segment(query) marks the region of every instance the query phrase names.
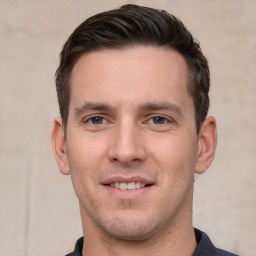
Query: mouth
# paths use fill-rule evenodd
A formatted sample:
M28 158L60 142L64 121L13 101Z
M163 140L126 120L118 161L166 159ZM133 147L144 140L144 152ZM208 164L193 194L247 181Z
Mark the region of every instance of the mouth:
M102 182L102 185L112 194L118 196L116 197L125 198L134 198L145 193L150 190L154 187L155 183L153 179L148 179L147 177L143 176L134 176L130 175L132 176L113 176L106 179Z
M134 190L146 187L148 187L154 185L149 183L147 184L143 182L137 181L133 181L131 182L112 182L108 184L104 184L104 185L118 189L123 190Z
M113 180L109 181L111 182L107 182L103 184L102 184L108 192L111 195L119 199L124 200L129 200L136 199L147 193L149 191L154 187L154 184L146 181L145 180L141 181L131 180Z

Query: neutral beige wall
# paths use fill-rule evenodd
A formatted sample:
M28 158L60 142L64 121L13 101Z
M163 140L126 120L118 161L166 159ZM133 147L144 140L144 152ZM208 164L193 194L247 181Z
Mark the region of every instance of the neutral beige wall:
M215 162L205 175L197 177L195 185L194 224L208 233L216 245L243 255L255 256L256 246L256 120L256 0L195 0L123 1L119 0L103 1L70 0L64 1L0 0L0 6L0 171L0 247L1 255L20 256L63 255L72 250L76 239L82 234L78 206L69 177L60 175L52 153L50 138L53 119L58 112L54 83L54 73L58 63L58 55L64 42L75 27L87 17L97 12L117 7L125 3L135 3L165 9L181 18L187 26L201 42L201 46L208 57L212 74L211 112L218 120L219 142Z

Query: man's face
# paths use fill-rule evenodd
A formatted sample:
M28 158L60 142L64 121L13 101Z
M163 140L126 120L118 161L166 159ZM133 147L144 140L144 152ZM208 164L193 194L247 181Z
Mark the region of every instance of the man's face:
M184 58L174 50L156 47L134 47L120 50L102 50L84 54L77 62L72 72L71 79L71 93L69 114L65 147L68 161L68 170L71 174L73 184L80 203L81 213L85 228L93 227L94 232L99 232L119 238L137 240L152 236L174 224L191 211L194 171L197 163L198 149L198 138L195 125L193 101L187 90L189 79L189 72Z

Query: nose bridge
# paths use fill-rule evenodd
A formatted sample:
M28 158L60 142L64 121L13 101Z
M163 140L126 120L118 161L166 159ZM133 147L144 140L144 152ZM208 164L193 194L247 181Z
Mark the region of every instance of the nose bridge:
M111 146L110 151L109 150L111 160L118 161L123 163L127 163L137 161L143 161L145 158L146 154L140 138L140 132L139 128L134 121L127 118L128 119L121 120L116 126L113 133Z

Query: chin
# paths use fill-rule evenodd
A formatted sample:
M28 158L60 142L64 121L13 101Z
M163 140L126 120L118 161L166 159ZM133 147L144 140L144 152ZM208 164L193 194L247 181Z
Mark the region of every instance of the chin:
M129 241L142 241L148 239L154 235L157 231L158 227L157 223L156 223L152 220L145 221L145 217L140 221L136 215L134 219L127 218L129 219L124 220L116 219L111 221L106 225L104 227L105 232L110 236L116 239L124 240Z
M134 241L141 241L149 239L151 236L151 232L147 232L147 230L140 229L140 230L135 229L131 229L131 227L130 226L129 230L124 230L123 228L119 229L114 229L108 230L108 234L114 238L119 240Z

